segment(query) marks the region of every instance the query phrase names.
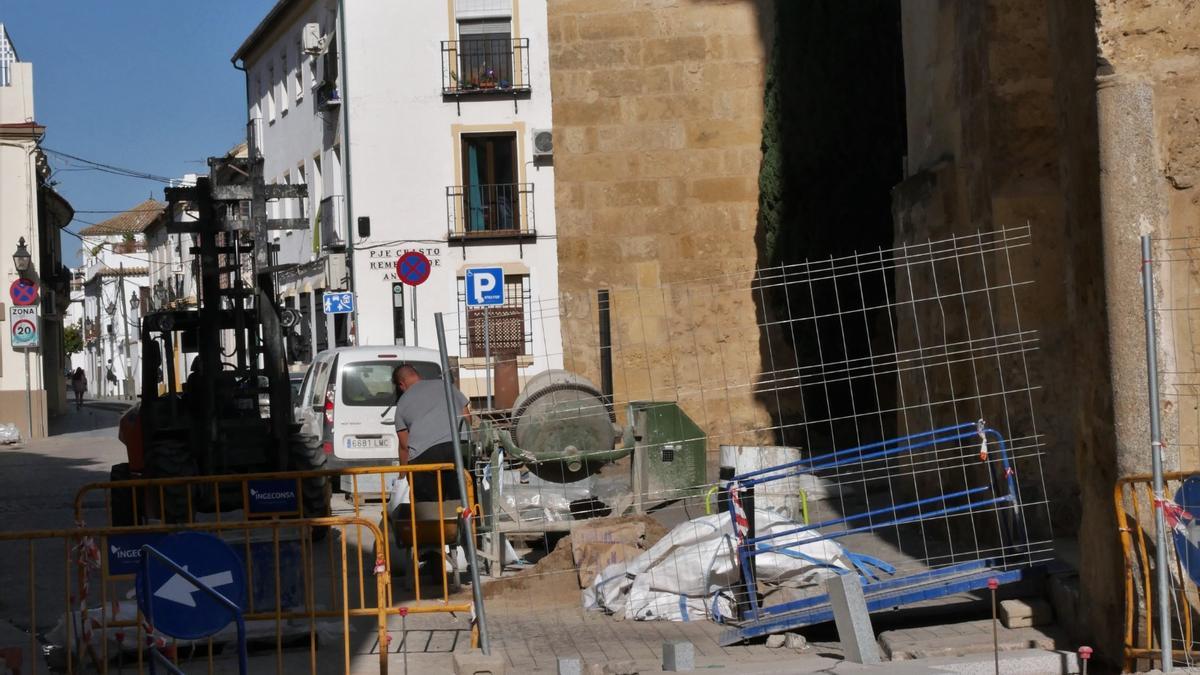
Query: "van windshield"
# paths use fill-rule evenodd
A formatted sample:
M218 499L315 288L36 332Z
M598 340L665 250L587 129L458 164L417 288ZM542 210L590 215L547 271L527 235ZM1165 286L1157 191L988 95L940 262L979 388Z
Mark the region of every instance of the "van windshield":
M396 393L391 381L392 373L395 367L401 364L397 361L369 361L346 364L342 369L341 400L344 405L355 406L369 406L384 407L392 405L395 401ZM423 379L440 379L440 367L436 363L418 362L411 362Z

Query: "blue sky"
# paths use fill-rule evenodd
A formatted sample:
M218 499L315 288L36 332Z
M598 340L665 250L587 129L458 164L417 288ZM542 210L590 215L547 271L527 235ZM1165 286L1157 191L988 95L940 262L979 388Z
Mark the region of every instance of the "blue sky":
M22 61L33 62L36 120L47 127L44 147L100 162L167 177L206 172L205 158L223 153L244 137L245 100L243 75L230 64L230 56L274 3L269 0L0 0L0 22L4 23ZM78 211L73 231L114 214L84 212L124 210L151 196L161 200L163 184L68 166L63 160L51 157L58 189ZM64 234L63 251L68 265L77 264L78 239Z

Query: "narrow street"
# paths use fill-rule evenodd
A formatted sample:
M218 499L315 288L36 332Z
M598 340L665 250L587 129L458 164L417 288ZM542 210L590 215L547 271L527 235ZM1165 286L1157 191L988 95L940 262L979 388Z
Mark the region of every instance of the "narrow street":
M50 419L50 437L12 446L0 446L0 474L5 477L6 490L0 491L0 530L54 529L72 527L74 523L72 504L77 490L86 483L108 480L111 466L125 460L124 448L117 438L117 425L123 403L107 401L100 402L88 400L81 410L70 409L66 414ZM85 508L104 507L93 497L91 502L85 502Z

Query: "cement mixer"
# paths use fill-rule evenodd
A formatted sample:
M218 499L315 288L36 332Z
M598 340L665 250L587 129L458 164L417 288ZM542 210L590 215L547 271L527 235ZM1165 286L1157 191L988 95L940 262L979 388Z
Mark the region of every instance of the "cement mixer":
M539 536L545 533L568 531L573 520L592 515L621 515L631 511L644 512L659 504L699 494L708 480L705 460L707 443L705 434L674 401L633 401L625 406L624 427L617 424L616 412L601 391L583 376L561 370L548 370L528 380L506 419L484 420L473 434L472 445L483 507L482 532L491 534L490 545L483 547L484 556L497 563L503 555L503 537ZM534 506L525 509L514 495L521 492L530 497ZM526 469L535 476L517 481L513 474ZM575 508L580 502L589 504L585 510Z
M602 465L629 454L629 448L613 449L622 434L612 409L601 392L584 377L562 370L548 370L530 379L514 403L509 429L499 431L499 439L512 458L518 459L541 478L558 482L578 481L595 472Z

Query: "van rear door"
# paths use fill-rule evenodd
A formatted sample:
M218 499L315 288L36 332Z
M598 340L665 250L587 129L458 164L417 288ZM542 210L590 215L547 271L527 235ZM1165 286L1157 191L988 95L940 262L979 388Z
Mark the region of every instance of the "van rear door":
M396 397L392 381L392 372L399 362L388 360L365 360L361 361L344 361L338 373L334 447L336 456L348 460L395 460L398 456L394 426L386 421L392 419L389 410L394 404Z

